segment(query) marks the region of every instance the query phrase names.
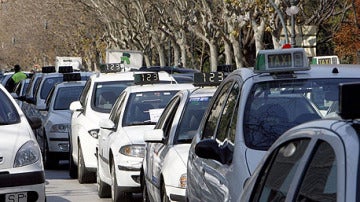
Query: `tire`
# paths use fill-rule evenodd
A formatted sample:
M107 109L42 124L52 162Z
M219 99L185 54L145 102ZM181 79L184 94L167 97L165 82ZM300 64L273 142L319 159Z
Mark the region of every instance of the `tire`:
M170 200L167 195L166 192L165 184L162 180L161 193L162 197L161 201L164 202L170 202Z
M131 202L132 200L132 193L122 192L118 189L118 184L116 178L115 168L115 164L116 163L112 162L111 169L111 179L112 177L111 193L112 201L117 202Z
M80 184L89 183L94 183L96 182L96 178L95 174L97 173L87 171L86 167L85 166L84 160L82 152L81 146L79 143L78 148L78 167L77 171L78 175L78 180Z
M55 168L58 164L58 160L56 156L57 155L52 155L50 151L49 152L49 147L45 136L44 139L44 145L43 160L44 168L47 169L51 169Z
M101 198L107 198L111 197L111 186L110 186L101 180L99 173L100 172L99 169L100 171L99 163L99 159L97 165L97 172L96 176L97 186L98 196Z
M70 145L69 165L69 174L70 178L75 179L79 178L78 177L77 169L78 169L76 165L72 156L72 150Z

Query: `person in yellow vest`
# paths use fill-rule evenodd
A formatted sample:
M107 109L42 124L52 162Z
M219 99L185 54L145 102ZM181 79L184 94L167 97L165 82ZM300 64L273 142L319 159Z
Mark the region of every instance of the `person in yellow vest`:
M21 69L20 64L19 66L18 64L14 66L14 70L15 72L6 84L6 88L9 92L13 92L14 88L15 88L16 84L25 79L28 78L26 74L25 73L21 71Z

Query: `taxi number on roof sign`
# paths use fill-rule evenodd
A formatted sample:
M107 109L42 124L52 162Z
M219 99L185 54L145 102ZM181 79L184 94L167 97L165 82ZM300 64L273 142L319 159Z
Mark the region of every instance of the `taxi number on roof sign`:
M113 73L125 71L125 68L123 64L119 63L106 63L108 64L104 64L100 65L100 72L105 73Z
M303 48L289 48L291 49L268 50L260 50L257 56L255 69L253 70L256 72L280 72L300 70L307 70L310 68L307 56Z
M223 72L212 72L208 73L202 72L203 73L198 72L200 73L194 73L194 85L197 86L214 86L218 85L223 81L225 77Z
M158 73L154 72L149 73L135 74L134 75L134 80L135 84L139 85L144 84L150 84L157 83L159 82L159 78Z

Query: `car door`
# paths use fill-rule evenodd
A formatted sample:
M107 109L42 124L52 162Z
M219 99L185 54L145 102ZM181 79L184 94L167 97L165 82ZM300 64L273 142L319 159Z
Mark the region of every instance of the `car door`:
M114 124L114 128L110 129L111 128L101 128L101 131L99 139L99 153L101 161L100 161L102 165L105 169L106 170L105 174L106 173L110 175L110 160L110 148L113 137L117 132L120 125L119 121L123 106L125 102L125 98L127 94L125 90L119 97L115 103L110 113L109 118Z
M209 108L211 110L207 114L202 128L199 129L202 136L200 141L204 140L211 139L217 142L219 148L224 149L229 151L229 159L231 159L234 146L238 106L238 101L240 94L240 86L235 77L233 79L229 79L220 87L221 89L215 96L214 100ZM229 194L227 174L232 166L230 161L225 163L212 159L201 158L196 155L192 147L189 154L188 171L188 178L192 178L187 183L191 183L189 192L193 192L190 197L194 197L194 201L223 201L227 199ZM196 189L196 187L202 187L202 189Z
M169 103L160 117L155 129L162 129L164 134L164 139L163 143L149 143L147 147L146 157L147 165L147 169L146 173L147 179L153 181L151 182L155 187L160 188L160 173L163 160L165 154L164 149L166 150L167 146L169 142L169 136L174 117L179 105L180 101L179 96L175 96Z

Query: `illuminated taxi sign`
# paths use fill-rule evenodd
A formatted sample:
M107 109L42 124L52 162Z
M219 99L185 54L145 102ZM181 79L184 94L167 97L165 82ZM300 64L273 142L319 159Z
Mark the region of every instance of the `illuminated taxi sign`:
M149 84L159 83L159 76L157 72L147 72L149 73L144 73L134 74L134 82L136 85L140 85Z
M256 59L256 63L255 67L254 72L284 72L304 70L309 70L310 68L307 56L303 48L288 48L290 49L264 50L259 51Z
M100 72L103 73L110 73L123 72L125 71L125 67L124 64L120 63L106 63L108 64L104 64L100 65Z
M224 80L225 76L223 72L212 72L208 73L202 72L195 72L194 75L194 81L193 85L196 86L217 86Z
M63 75L63 81L80 81L81 79L81 74L79 73L66 73L64 74Z
M59 73L69 73L73 72L73 67L71 66L59 66L59 71L58 69Z
M42 73L52 73L56 72L55 66L46 66L42 67Z

